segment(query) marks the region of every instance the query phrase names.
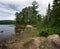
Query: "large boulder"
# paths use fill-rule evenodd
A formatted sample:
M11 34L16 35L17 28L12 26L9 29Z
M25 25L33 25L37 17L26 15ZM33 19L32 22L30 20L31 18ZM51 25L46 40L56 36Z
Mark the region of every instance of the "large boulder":
M46 46L47 46L51 49L60 49L60 39L59 35L54 34L49 36L48 36L46 40Z

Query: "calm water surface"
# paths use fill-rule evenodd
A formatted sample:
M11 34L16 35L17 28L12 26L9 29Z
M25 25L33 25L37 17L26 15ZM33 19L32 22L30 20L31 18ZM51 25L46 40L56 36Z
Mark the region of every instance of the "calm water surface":
M3 40L9 39L13 37L14 34L15 36L15 26L13 25L0 25L0 31L4 31L2 32L0 32L0 41Z

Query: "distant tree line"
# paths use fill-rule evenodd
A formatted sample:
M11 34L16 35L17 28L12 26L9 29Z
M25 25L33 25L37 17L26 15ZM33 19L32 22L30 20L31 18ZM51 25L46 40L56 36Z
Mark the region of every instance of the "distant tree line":
M15 21L11 20L0 20L0 24L15 24Z

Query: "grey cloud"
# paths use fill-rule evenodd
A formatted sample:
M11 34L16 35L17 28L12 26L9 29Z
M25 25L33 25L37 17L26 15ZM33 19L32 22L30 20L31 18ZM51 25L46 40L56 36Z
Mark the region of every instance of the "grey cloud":
M15 14L14 16L15 12L20 12L23 8L27 6L31 6L31 5L33 1L34 0L0 0L0 19L14 19L15 18ZM47 7L49 2L52 6L52 1L54 0L35 0L38 2L39 6L38 10L40 14L45 15L46 13ZM3 15L3 13L4 13L4 14Z

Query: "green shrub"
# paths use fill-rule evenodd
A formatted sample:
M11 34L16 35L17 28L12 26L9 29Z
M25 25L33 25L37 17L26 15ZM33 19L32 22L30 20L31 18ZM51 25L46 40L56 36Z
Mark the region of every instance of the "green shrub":
M37 34L35 35L39 36L42 36L47 37L48 35L47 29L43 28L44 29L37 30Z
M41 43L39 44L44 45L45 45L46 39L44 39L40 41Z
M26 46L30 43L32 43L33 39L29 39L29 40L24 42L23 45L24 46Z
M26 33L30 33L31 31L31 29L25 29L24 32Z
M56 28L55 30L55 34L56 34L60 35L60 28Z
M49 35L56 34L60 35L60 28L40 28L42 29L37 29L36 32L37 37L38 36L42 36L47 37Z

